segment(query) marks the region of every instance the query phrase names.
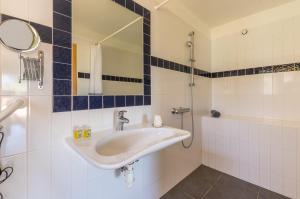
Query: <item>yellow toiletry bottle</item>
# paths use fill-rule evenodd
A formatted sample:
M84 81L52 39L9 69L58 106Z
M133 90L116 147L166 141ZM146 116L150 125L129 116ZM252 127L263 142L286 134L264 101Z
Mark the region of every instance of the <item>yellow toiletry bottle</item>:
M87 138L91 137L91 128L88 126L84 126L83 129L83 138Z
M78 127L74 127L73 132L73 138L76 140L80 139L82 135L82 130Z

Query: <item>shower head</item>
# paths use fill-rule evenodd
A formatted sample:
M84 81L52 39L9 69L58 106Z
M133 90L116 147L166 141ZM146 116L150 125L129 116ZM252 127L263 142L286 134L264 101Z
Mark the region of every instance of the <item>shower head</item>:
M187 44L188 47L193 47L193 42L192 41L188 41Z
M189 36L194 36L195 34L195 32L193 31L189 33Z
M191 38L191 40L187 42L187 46L191 48L192 47L194 46L194 42L193 44L195 32L193 31L189 33L189 35Z

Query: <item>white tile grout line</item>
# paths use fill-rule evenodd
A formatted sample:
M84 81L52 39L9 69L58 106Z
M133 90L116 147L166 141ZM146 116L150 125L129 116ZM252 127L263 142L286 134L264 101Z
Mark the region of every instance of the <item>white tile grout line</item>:
M191 199L196 199L196 198L188 193L184 192L182 193Z
M211 190L212 190L214 186L212 184L210 187L204 194L201 198L202 199L204 199Z
M204 194L201 198L202 199L204 199L207 195L215 186L220 180L223 176L222 172L221 174L213 185L210 186L210 187Z

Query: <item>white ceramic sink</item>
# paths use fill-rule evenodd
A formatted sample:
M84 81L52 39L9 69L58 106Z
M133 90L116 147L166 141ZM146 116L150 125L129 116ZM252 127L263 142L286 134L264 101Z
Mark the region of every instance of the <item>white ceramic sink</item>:
M166 127L162 128L142 127L129 130L120 131L120 132L105 131L97 133L91 138L86 140L75 140L72 138L67 138L67 144L82 157L96 166L105 169L118 169L150 153L160 150L190 137L192 135L187 131Z

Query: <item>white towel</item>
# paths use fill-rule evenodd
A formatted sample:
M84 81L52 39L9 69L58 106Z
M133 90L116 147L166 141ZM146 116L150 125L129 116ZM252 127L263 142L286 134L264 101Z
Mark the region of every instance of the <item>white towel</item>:
M97 44L99 45L95 45L91 46L91 57L90 76L90 80L89 93L92 94L102 94L103 90L102 85L102 48L101 44Z

